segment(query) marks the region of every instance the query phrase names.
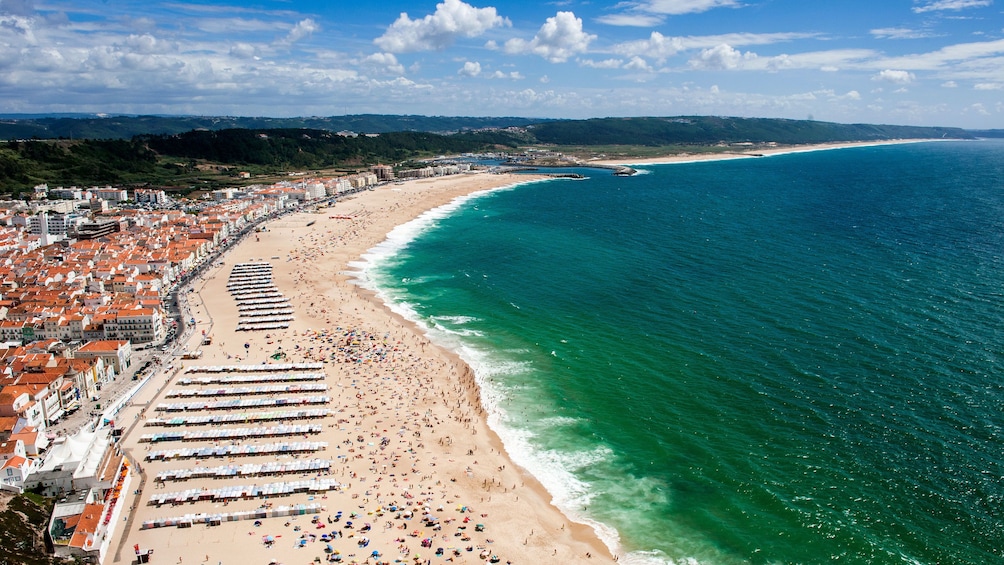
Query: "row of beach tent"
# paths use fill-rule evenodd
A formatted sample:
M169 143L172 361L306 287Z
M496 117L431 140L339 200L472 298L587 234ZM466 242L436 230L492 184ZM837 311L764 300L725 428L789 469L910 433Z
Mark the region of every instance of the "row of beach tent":
M292 371L302 371L321 370L324 368L324 364L320 362L298 362L296 363L283 363L252 365L212 365L192 366L186 367L185 373L189 374L196 373L212 373L231 372L246 373L269 372Z
M214 384L237 384L260 383L285 382L317 381L325 379L325 374L321 372L313 372L309 373L290 373L274 375L274 374L263 375L259 374L243 375L230 375L192 378L185 377L178 380L177 384L183 386L204 386Z
M255 331L266 330L285 329L289 327L290 325L289 321L272 321L274 322L248 323L240 323L236 329L238 331Z
M277 297L266 297L242 300L238 305L238 311L244 306L252 305L275 304L289 304L289 299L281 296Z
M169 469L158 473L155 479L158 482L183 481L191 479L210 478L218 479L222 478L251 477L286 474L328 472L332 466L332 461L328 459L309 459L311 460L277 461L271 461L263 463L232 464L213 467L204 467Z
M252 272L262 270L271 272L272 267L271 263L264 261L248 261L250 262L236 263L233 268L233 272Z
M181 448L148 452L145 458L149 461L163 461L173 459L246 456L281 454L290 454L323 450L327 448L327 442L284 442L282 443L206 446L194 448Z
M202 397L258 395L311 392L322 392L328 390L328 385L324 383L292 383L281 385L266 385L243 387L227 387L196 390L190 389L171 389L166 393L166 397Z
M228 290L239 290L244 288L265 287L272 286L273 284L271 275L253 275L246 277L242 277L232 282L228 282L227 287Z
M282 293L273 286L259 289L244 289L232 291L230 293L239 303L246 298L249 299L282 297Z
M188 514L178 517L163 518L145 521L141 525L141 529L149 529L167 527L190 527L194 524L218 525L224 522L231 522L247 520L258 520L266 518L277 517L297 516L311 514L318 514L324 510L323 506L319 503L312 503L272 508L225 513L205 514L201 513L195 514Z
M322 426L313 424L307 425L281 425L269 427L212 429L208 430L194 430L145 434L140 437L139 442L158 443L168 441L220 441L297 435L318 434L323 431Z
M292 405L326 404L330 402L330 397L323 395L312 395L292 398L267 398L233 399L211 402L203 401L193 402L161 403L154 407L155 411L175 412L188 411L217 410L227 410L274 406L278 407Z
M260 321L256 318L263 318L271 316L289 315L291 316L294 312L292 307L288 306L278 307L252 310L250 311L244 311L240 313L240 317L244 320L249 321Z
M292 308L289 302L271 281L272 269L270 264L236 264L231 272L227 287L232 297L236 300L239 313L237 331L256 331L286 329L294 318ZM244 306L255 306L254 310L243 310ZM265 306L269 304L273 305L272 309Z
M331 412L327 409L307 409L303 410L288 410L243 412L231 414L221 414L198 416L179 416L168 418L151 418L144 421L144 426L160 426L169 427L203 425L217 425L241 423L248 423L283 420L281 421L326 418Z
M325 492L339 489L341 485L336 479L321 478L317 479L271 483L260 485L235 485L212 489L191 489L176 492L158 493L151 495L148 504L158 506L166 503L177 504L188 502L205 501L220 502L241 499L247 499L272 496L285 496L308 492Z
M248 315L253 315L254 312L263 311L269 311L277 309L292 308L290 301L287 299L279 301L272 301L264 303L254 303L242 304L237 307L241 316Z

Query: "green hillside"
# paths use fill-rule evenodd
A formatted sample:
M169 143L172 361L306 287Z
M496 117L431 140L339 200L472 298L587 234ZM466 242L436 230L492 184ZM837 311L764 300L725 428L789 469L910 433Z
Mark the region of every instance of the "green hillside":
M199 130L173 135L142 135L129 140L37 140L0 143L0 193L17 193L44 182L51 186L134 185L210 189L232 183L236 171L226 172L233 167L259 174L271 174L286 171L365 167L376 163L395 163L444 154L515 148L529 140L523 135L502 131L471 132L451 135L440 135L422 132L398 132L369 136L346 137L323 130L297 129L231 129L215 131Z
M842 124L803 120L748 118L684 116L670 117L608 118L572 121L568 120L535 124L529 128L538 142L559 145L639 145L652 146L685 145L704 145L720 143L769 142L791 145L845 141L859 141L930 138L973 138L971 134L959 128L924 127L858 124Z
M283 169L314 169L350 165L366 165L381 162L398 162L423 156L478 151L498 145L514 148L518 143L514 136L500 132L478 132L444 135L422 132L394 132L372 136L347 137L323 130L303 129L271 129L265 130L230 129L217 131L192 131L176 135L141 136L134 139L160 154L191 159L203 159L212 162L245 165L258 165Z
M208 189L235 184L236 168L256 174L276 174L292 170L354 169L379 163L394 164L445 154L504 150L543 145L570 153L632 156L641 154L716 151L735 143L795 145L830 142L933 138L974 138L970 132L956 128L830 123L817 121L689 116L591 119L537 122L521 128L510 125L470 129L470 124L491 122L494 118L433 118L402 116L349 116L337 118L299 118L291 121L345 125L354 120L371 127L410 124L416 129L364 135L342 135L326 127L295 127L217 128L234 120L267 124L291 122L264 118L174 118L142 117L129 119L53 117L51 123L72 123L100 138L0 142L0 193L19 193L37 184L90 186L106 184L176 187L181 190ZM194 124L193 120L214 125L165 134L159 130ZM450 134L431 133L420 128L449 125L464 131ZM141 133L127 140L114 137L126 126ZM502 124L516 118L500 118ZM18 120L17 127L29 127Z
M326 117L273 118L265 117L162 116L61 116L45 117L33 116L20 118L15 116L0 117L0 139L129 139L137 135L178 134L193 130L254 129L310 129L367 133L384 133L410 131L447 133L488 128L503 128L544 121L517 117L455 117L364 114Z

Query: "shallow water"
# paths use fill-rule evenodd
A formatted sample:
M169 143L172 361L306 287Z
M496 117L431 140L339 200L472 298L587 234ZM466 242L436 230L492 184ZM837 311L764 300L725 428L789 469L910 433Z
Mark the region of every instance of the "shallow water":
M363 278L398 310L427 328L433 339L459 352L476 371L495 427L515 460L539 478L566 513L595 525L626 563L813 563L832 560L854 563L983 563L1001 561L1004 546L1001 429L1002 244L1004 240L1004 143L991 141L907 144L783 155L765 158L644 167L647 174L625 178L594 170L589 179L534 183L464 199L400 228L362 264Z

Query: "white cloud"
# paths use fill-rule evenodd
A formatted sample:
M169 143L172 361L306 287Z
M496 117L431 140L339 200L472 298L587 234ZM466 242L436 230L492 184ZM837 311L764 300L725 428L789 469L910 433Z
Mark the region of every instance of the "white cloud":
M645 60L640 57L632 57L630 61L623 67L628 70L639 71L651 72L652 69Z
M815 33L806 33L785 32L781 33L736 33L702 36L687 36L679 38L683 48L705 48L717 46L723 42L733 46L766 45L792 41L800 39L820 38L821 34Z
M543 107L559 108L566 107L578 96L572 93L564 94L551 90L538 91L528 88L520 91L512 91L500 92L496 94L496 99L499 104L504 104L512 108L521 109L530 109L536 111Z
M583 59L578 61L581 66L598 69L615 69L620 68L623 63L621 59L612 58L601 61L596 61L589 59Z
M478 76L481 72L481 66L479 62L466 61L461 69L457 71L458 74L470 77L474 77Z
M30 45L36 43L35 36L31 20L27 17L15 14L0 14L0 30L10 30L21 37L21 39ZM4 35L10 33L5 31Z
M986 7L992 5L992 0L937 0L933 1L929 1L912 9L914 13L921 13L939 11L959 11L964 9L973 8Z
M466 61L463 66L456 73L460 75L470 77L480 77L490 79L500 79L521 80L525 78L520 72L516 71L506 72L499 70L492 72L483 72L480 62Z
M974 89L977 90L987 91L992 90L1000 90L1004 89L1004 84L998 83L978 83L974 85Z
M694 13L699 13L722 7L737 7L741 4L736 0L646 0L648 1L638 2L633 5L632 9L649 13L671 15L680 15Z
M942 87L947 88L957 88L958 86L956 82L951 80L945 82L941 84Z
M253 19L233 17L226 18L201 18L190 24L198 30L220 35L237 33L256 34L290 29L287 23L282 21L267 21L260 19Z
M970 104L969 109L978 114L986 116L990 116L990 113L982 103L975 103L971 105Z
M557 12L556 16L548 18L537 33L533 40L528 42L517 38L511 39L505 43L505 51L510 54L525 53L534 53L553 63L563 62L575 54L585 52L588 48L589 43L597 37L584 32L581 19L576 17L573 12Z
M641 56L661 62L684 49L684 44L682 38L665 36L658 32L652 32L648 39L626 42L613 46L612 52L626 57Z
M239 42L234 44L230 47L229 54L234 57L240 59L253 59L257 54L257 48L251 44L243 42Z
M632 13L630 14L627 13L623 14L612 14L602 16L596 19L600 23L614 26L637 27L653 27L660 24L664 21L663 17L655 15Z
M915 75L907 71L886 69L873 76L871 80L890 82L896 84L909 84L915 80Z
M740 68L745 62L753 60L757 58L757 54L749 52L743 53L726 44L721 44L715 47L703 50L700 54L696 56L689 61L689 65L695 69L708 69L731 70Z
M725 43L734 47L754 45L767 45L791 41L799 39L808 39L818 37L816 33L767 33L763 34L747 33L738 33L703 36L691 36L675 37L667 36L655 31L646 39L625 42L612 46L611 51L624 57L640 56L660 63L682 51L690 49L704 49L713 48Z
M366 57L363 61L364 64L375 68L386 69L386 70L399 75L404 74L404 67L398 61L394 54L381 52L372 54Z
M855 90L852 90L838 98L842 99L855 100L861 100L861 96L859 92Z
M993 73L1001 68L1000 56L1004 54L1004 39L985 42L978 42L948 45L936 51L877 59L872 68L888 68L892 67L913 70L942 70L956 72L969 66L982 66L986 72Z
M878 28L870 30L871 35L879 39L915 39L933 37L932 33L906 28Z
M290 43L294 43L309 36L320 29L320 27L312 18L306 18L296 23L285 38L285 42Z
M141 53L153 53L163 49L158 49L158 40L153 36L149 34L137 35L134 34L127 37L124 43L131 51Z
M374 43L389 52L398 53L443 49L453 43L457 37L476 37L493 28L511 25L508 20L498 15L494 7L476 8L460 0L446 0L437 5L435 13L416 20L411 19L407 13L401 13L399 17L386 31L383 35L375 39Z
M777 71L795 69L817 69L824 72L835 72L843 68L858 66L864 62L878 55L874 51L862 49L840 49L836 50L819 51L802 53L792 55L784 54L768 58L762 58L757 61L757 65L748 64L747 67L754 68L761 64L766 70Z
M653 27L664 22L666 16L671 16L705 12L713 9L727 7L740 7L738 0L639 0L622 2L614 7L626 10L620 13L606 15L596 18L600 23L617 26Z
M28 61L32 71L53 72L58 72L64 70L67 62L61 52L54 48L44 48L37 51L31 61Z

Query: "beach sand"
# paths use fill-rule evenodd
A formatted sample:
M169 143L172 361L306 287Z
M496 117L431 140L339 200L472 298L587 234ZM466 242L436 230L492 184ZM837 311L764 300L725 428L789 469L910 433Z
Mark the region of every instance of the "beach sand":
M838 142L790 146L782 145L745 150L740 148L728 152L686 153L634 159L628 158L610 160L606 159L592 160L589 164L627 166L635 166L738 159L745 159L804 152L836 149L937 141L946 141L944 140L920 139L904 139L900 140L889 140Z
M392 229L435 207L469 193L531 180L528 176L473 174L387 185L359 193L317 213L301 212L270 221L265 230L246 237L196 280L187 296L196 327L185 348L202 351L201 359L166 361L164 374L148 383L119 415L117 425L127 427L121 446L142 471L135 491L124 499L133 507L111 543L106 562L136 562L135 544L155 562L257 565L326 562L338 552L342 563L557 563L609 563L615 559L590 527L572 522L551 504L549 495L534 478L510 462L498 438L487 426L471 371L458 357L431 344L416 325L391 312L370 292L350 283L349 264L382 241ZM148 422L165 414L156 410L158 404L191 400L168 397L169 391L211 389L177 384L189 368L208 365L322 362L330 403L306 408L327 408L331 413L322 419L263 423L259 426L321 424L322 432L299 437L248 439L241 444L258 445L281 441L327 442L326 449L299 455L192 458L150 462L144 458L157 450L211 446L213 441L142 442L142 435L167 431ZM287 330L237 332L238 309L225 284L235 263L266 262L272 265L275 285L293 304L295 318ZM338 490L231 501L152 505L150 497L167 493L311 479L336 479L342 486ZM153 479L164 470L305 460L331 460L330 471L273 476L157 482ZM143 522L192 514L229 513L300 504L322 504L320 514L226 522L220 524L142 529ZM241 426L184 426L183 431L218 430ZM184 412L186 416L235 412L221 410ZM277 393L264 398L299 398L305 394ZM338 531L340 536L326 543L320 536ZM435 515L438 526L422 520L423 514ZM201 345L203 332L213 338L210 345Z
M571 521L556 508L538 481L510 461L497 436L488 428L471 370L457 356L430 343L419 327L388 310L372 293L350 282L350 263L384 240L391 230L433 208L470 193L532 180L529 176L471 174L386 185L354 195L316 213L300 212L268 222L265 231L249 235L195 281L186 296L196 322L185 348L203 352L197 361L173 357L118 416L116 425L127 429L120 445L143 472L125 501L132 507L111 543L106 562L136 562L134 544L158 563L205 563L253 565L325 562L338 552L342 563L480 563L608 563L616 560L591 527ZM263 422L260 426L321 424L322 432L293 438L246 440L249 445L286 441L328 442L326 449L297 455L145 461L151 450L213 445L211 441L144 443L141 436L166 430L146 423L165 414L154 410L158 404L182 400L166 397L171 390L210 388L179 386L186 368L210 365L322 361L330 403L313 407L331 410L324 419ZM225 284L235 263L269 262L277 289L290 299L296 316L288 330L237 332L238 309ZM217 503L206 501L156 507L149 502L157 494L311 479L335 479L342 485L339 490ZM331 471L238 479L196 479L158 483L154 478L162 470L307 460L331 460ZM145 521L195 514L229 513L300 504L321 504L320 514L223 523L218 526L140 528ZM752 157L752 155L677 155L654 159L616 161L609 164L649 164ZM833 144L755 151L758 156L882 143ZM190 431L225 429L238 426L189 426ZM279 393L267 397L293 399L305 394ZM425 513L436 516L438 527L422 521ZM327 543L320 536L337 531L341 535ZM204 334L213 336L211 345L200 345ZM185 415L229 413L196 411Z

